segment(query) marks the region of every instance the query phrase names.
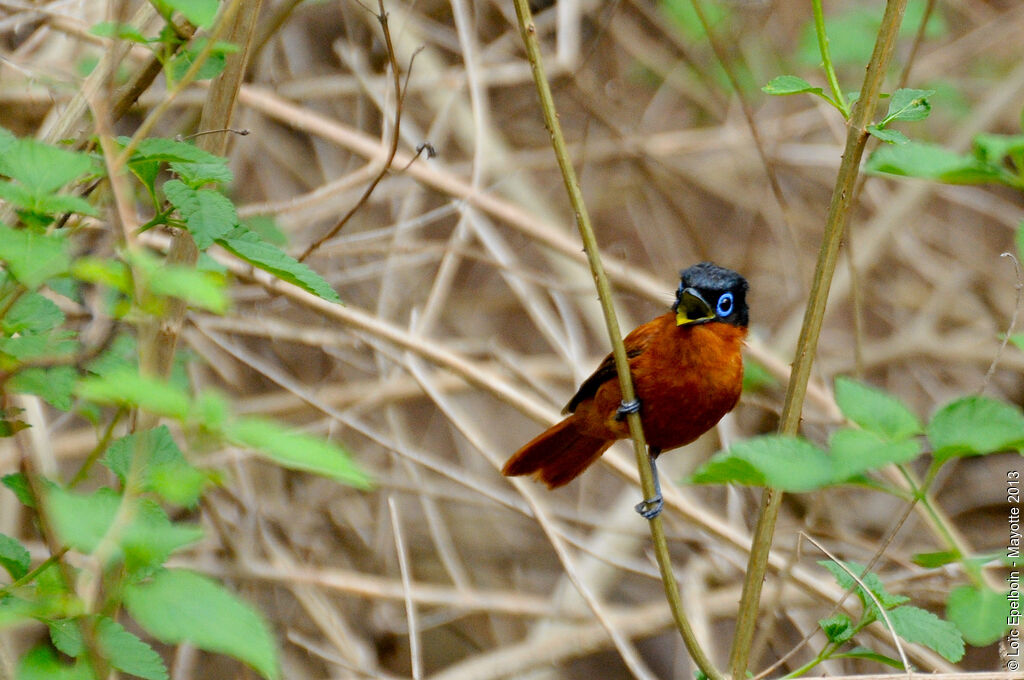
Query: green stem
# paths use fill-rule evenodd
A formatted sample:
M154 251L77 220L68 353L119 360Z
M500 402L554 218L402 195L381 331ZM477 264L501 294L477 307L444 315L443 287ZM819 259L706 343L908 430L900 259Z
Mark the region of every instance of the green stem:
M598 246L567 146L561 129L549 83L545 75L535 26L527 0L514 0L520 30L532 71L546 125L550 135L554 151L573 210L599 297L616 365L623 401L635 400L635 393L624 346L612 299L611 288L601 260ZM654 549L669 605L680 633L693 661L710 680L725 680L700 646L685 614L673 571L662 519L657 516L649 521ZM633 441L644 498L652 498L655 493L654 477L647 452L639 414L633 413L626 416Z
M847 121L851 115L849 106L839 84L831 58L829 48L829 40L827 36L822 5L822 0L812 0L814 14L815 30L824 70L833 96L830 100L839 110Z
M849 121L845 148L833 192L811 291L802 326L778 431L785 435L795 435L799 429L804 400L828 300L828 296L838 257L840 243L848 221L861 161L868 136L866 129L875 110L907 0L888 0L872 55L868 65L860 96L854 105ZM730 670L733 678L745 678L757 618L761 591L765 577L772 539L783 492L769 488L764 490L742 593L730 661Z

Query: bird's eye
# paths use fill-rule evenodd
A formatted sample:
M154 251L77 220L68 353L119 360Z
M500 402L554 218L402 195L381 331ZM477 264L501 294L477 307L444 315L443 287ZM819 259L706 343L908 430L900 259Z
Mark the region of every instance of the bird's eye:
M725 317L732 313L734 305L733 296L732 292L727 292L720 296L717 303L716 312L719 317Z

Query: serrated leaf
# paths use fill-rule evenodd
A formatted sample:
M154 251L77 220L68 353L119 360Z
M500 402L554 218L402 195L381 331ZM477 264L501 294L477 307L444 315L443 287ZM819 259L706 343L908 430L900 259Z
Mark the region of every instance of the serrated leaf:
M834 432L830 439L830 452L834 471L833 481L837 483L868 471L889 465L909 462L921 453L921 445L917 440L909 439L894 441L885 441L869 431L844 428Z
M60 231L50 234L42 234L27 230L16 230L0 224L0 259L6 263L8 270L19 281L29 289L34 289L50 278L67 272L70 266L70 258L64 232Z
M819 620L819 625L829 641L835 643L840 643L849 640L853 635L853 629L852 622L849 616L840 612L826 619Z
M727 450L717 454L699 468L690 479L695 483L729 483L763 485L792 492L804 492L820 488L834 482L834 469L827 453L804 439L779 435L763 435L735 443Z
M226 654L247 663L265 677L273 680L279 677L276 645L266 622L252 607L214 581L193 572L182 570L167 570L156 573L148 582L127 585L124 590L124 602L129 614L148 632L165 644L176 644L187 641L204 650Z
M141 140L132 156L130 163L154 161L168 163L178 162L187 163L215 164L220 163L226 164L227 160L197 147L190 143L166 138L152 137ZM122 146L126 146L131 140L127 137L122 137L117 140Z
M188 186L198 187L208 183L228 184L233 181L233 174L227 165L226 159L217 158L217 162L174 162L170 163L171 170L177 174Z
M360 488L370 488L369 476L353 462L346 450L329 441L299 432L268 420L257 418L243 418L227 425L224 431L225 437L234 443L254 450L273 462L290 469L312 472Z
M978 396L971 396L956 400L940 409L933 417L927 427L927 436L933 447L933 454L938 461L957 456L980 455L990 453L1024 448L1024 416L1017 407L994 399Z
M774 78L761 88L766 94L780 96L805 93L818 94L824 94L822 88L813 86L807 81L797 76L791 75L782 75Z
M304 264L291 257L276 247L264 241L256 234L243 227L238 227L221 238L217 239L217 243L243 260L288 282L298 286L310 293L330 302L341 303L339 296L322 277Z
M88 155L51 146L30 138L22 138L9 145L0 158L0 173L17 180L30 192L38 195L51 193L68 183L89 172L92 166L92 161Z
M129 674L149 680L166 680L168 676L167 669L160 655L147 644L115 621L103 616L97 625L97 641L105 657L112 667Z
M910 139L900 131L892 129L880 127L876 125L870 125L866 127L868 133L884 142L891 144L904 144L909 143Z
M960 632L955 625L925 610L909 605L904 605L888 611L888 616L897 634L903 639L923 645L933 650L952 663L960 662L964 654L964 642Z
M231 231L239 222L234 206L226 196L212 189L195 189L178 180L169 180L163 184L163 190L168 199L175 207L183 218L199 249L204 251L217 239Z
M969 585L956 587L948 596L946 613L947 617L961 632L965 641L973 646L984 646L995 642L1002 638L1008 627L1008 617L1011 611L1007 594L997 592L989 588L980 588Z
M188 417L191 402L186 391L162 380L141 376L136 370L129 368L115 368L100 376L82 378L77 385L76 392L81 398L102 404L141 408L153 414L177 419L183 421Z
M54 366L49 368L35 367L30 367L20 371L10 378L7 384L11 392L36 395L61 411L69 411L73 403L72 398L72 393L77 374L75 368L71 366Z
M926 179L953 184L974 184L994 182L1015 186L1016 179L1008 172L999 167L984 162L972 156L958 154L944 148L918 142L910 142L902 145L887 145L878 149L872 153L865 165L865 172L872 174L888 174Z
M99 211L83 198L77 196L64 194L52 194L35 197L32 208L34 212L49 215L56 215L64 213L75 213L84 215L95 216L99 215Z
M16 539L0 533L0 566L11 576L12 580L18 580L27 573L31 565L31 557L27 549Z
M33 292L24 292L11 305L0 323L4 332L9 335L24 333L36 334L54 329L65 321L65 315L55 303L43 295Z
M886 392L846 377L840 376L835 379L835 397L840 409L845 416L865 430L894 441L908 438L923 433L922 423L902 402Z
M874 600L877 599L882 608L887 610L910 601L908 597L889 593L879 577L871 572L865 573L864 566L854 562L843 562L847 569L830 560L822 560L817 563L828 570L836 580L839 586L845 590L854 589L866 610L877 610ZM875 598L871 598L850 574L849 571L854 573Z
M881 125L884 126L893 121L917 121L925 119L930 114L931 105L927 98L935 94L935 90L927 90L907 88L900 88L890 98L888 111Z
M168 502L187 507L194 507L202 493L210 483L210 475L190 465L175 442L166 426L160 426L155 429L122 437L111 444L102 462L124 483L130 473L132 462L136 457L145 460L145 467L138 473L143 489L152 491Z

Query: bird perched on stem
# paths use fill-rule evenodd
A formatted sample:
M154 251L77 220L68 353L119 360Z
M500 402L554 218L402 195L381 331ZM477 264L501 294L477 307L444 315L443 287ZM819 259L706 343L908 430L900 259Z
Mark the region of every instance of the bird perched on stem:
M747 282L740 274L705 261L683 271L672 310L638 327L626 336L624 344L638 401L624 404L613 356L609 355L581 386L562 412L568 416L520 448L502 468L505 476L533 475L552 489L564 485L579 475L618 439L631 437L625 415L639 410L658 493L637 505L636 510L648 520L659 514L663 505L655 461L660 452L689 444L711 428L737 404L741 392L743 372L741 349L748 325Z

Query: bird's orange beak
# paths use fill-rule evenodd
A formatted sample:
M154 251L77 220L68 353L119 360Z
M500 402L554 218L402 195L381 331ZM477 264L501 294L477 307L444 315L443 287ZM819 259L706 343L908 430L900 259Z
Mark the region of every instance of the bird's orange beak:
M715 319L715 314L711 307L695 288L685 288L676 303L676 320L677 326L693 325L706 322Z

